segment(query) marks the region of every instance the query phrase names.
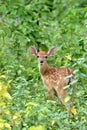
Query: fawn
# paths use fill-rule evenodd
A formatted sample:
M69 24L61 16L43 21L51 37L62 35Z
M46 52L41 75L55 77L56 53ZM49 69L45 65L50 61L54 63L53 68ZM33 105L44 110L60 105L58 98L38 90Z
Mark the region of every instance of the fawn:
M65 99L67 96L67 89L64 89L64 86L68 85L74 78L74 74L72 70L73 69L67 68L62 68L50 67L47 63L47 58L53 55L54 55L55 51L55 48L54 47L49 50L48 52L42 51L38 52L37 49L31 46L30 49L31 54L32 54L38 58L39 72L40 70L41 77L43 81L43 82L47 87L50 98L51 99L53 99L53 90L55 90L60 100L66 107L69 113L70 111L70 106L66 104L68 104L68 100L66 103ZM65 77L68 76L70 75L72 75L68 78Z

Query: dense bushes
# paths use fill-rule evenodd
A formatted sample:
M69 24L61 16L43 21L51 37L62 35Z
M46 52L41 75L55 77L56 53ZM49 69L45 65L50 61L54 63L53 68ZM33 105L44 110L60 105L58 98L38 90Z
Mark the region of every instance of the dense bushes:
M86 82L87 76L87 4L86 0L81 1L79 0L74 1L72 0L47 0L49 1L43 0L12 0L1 0L0 3L0 116L0 129L4 130L57 130L57 129L61 130L66 129L70 130L74 129L75 130L79 129L80 130L86 130L87 128L87 96L87 86ZM77 86L75 92L75 106L72 110L72 115L67 115L66 108L62 105L57 105L57 99L56 95L54 101L50 101L48 95L46 88L43 85L38 71L37 64L37 59L31 56L29 52L29 46L34 44L38 49L42 49L47 51L49 47L56 46L56 52L55 56L49 59L49 64L54 66L65 67L72 67L76 74L76 80L78 80Z

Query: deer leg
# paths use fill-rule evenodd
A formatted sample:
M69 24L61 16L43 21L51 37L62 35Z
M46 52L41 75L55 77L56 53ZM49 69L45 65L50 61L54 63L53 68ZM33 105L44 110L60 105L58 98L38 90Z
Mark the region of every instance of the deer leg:
M67 96L66 92L63 90L62 90L58 92L58 96L61 102L65 105L68 112L69 114L70 112L70 105L68 100L66 103L65 99Z
M53 99L53 89L48 89L49 96L52 101Z
M58 104L61 104L61 101L58 97Z
M57 94L58 100L58 104L61 104L62 102L60 98L58 92Z

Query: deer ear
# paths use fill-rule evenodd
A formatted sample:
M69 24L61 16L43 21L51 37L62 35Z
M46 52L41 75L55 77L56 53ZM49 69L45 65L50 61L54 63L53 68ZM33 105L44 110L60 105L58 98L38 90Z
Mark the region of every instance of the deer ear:
M55 47L54 47L50 49L47 53L48 56L50 56L54 55L55 51Z
M37 56L37 49L32 46L31 45L30 50L31 54Z

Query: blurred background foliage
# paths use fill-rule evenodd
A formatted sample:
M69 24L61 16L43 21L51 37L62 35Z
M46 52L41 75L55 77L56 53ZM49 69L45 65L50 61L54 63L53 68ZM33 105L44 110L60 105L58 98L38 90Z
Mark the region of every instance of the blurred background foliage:
M0 0L0 116L0 129L3 130L58 130L56 129L63 130L87 130L87 0L42 0ZM56 52L55 56L51 57L48 61L50 65L61 67L69 67L73 69L76 74L76 80L78 80L77 86L75 92L75 106L72 111L72 115L68 116L65 107L62 105L57 105L57 99L56 95L54 101L50 101L48 95L47 91L45 87L43 87L37 65L37 59L30 55L29 48L31 45L36 47L39 50L44 50L46 51L53 46L57 47L56 48Z

